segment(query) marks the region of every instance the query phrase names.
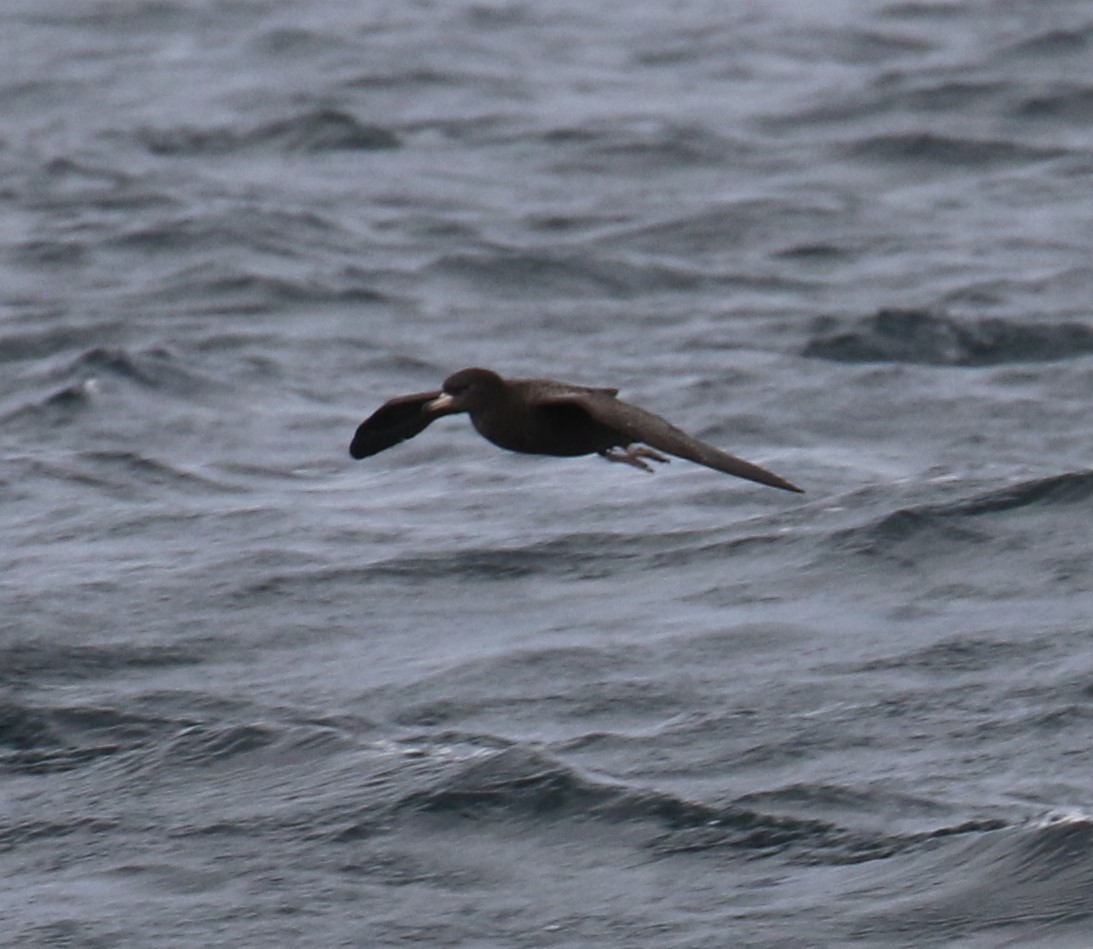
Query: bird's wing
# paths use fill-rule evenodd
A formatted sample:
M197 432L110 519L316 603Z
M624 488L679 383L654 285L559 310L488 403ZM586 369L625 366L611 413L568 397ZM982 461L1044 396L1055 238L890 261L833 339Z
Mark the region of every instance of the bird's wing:
M792 492L803 493L803 490L777 475L759 466L727 453L680 430L663 418L629 403L609 396L585 393L576 393L556 396L551 401L558 404L563 402L581 407L594 420L617 431L627 444L641 442L651 447L730 475Z
M432 421L446 413L425 411L427 404L438 398L442 393L438 390L397 397L389 400L358 426L349 449L352 458L359 460L374 455L422 432Z
M617 396L618 388L587 386L550 379L536 378L532 379L509 379L508 384L511 389L522 393L531 400L543 404L551 403L562 404L584 396Z

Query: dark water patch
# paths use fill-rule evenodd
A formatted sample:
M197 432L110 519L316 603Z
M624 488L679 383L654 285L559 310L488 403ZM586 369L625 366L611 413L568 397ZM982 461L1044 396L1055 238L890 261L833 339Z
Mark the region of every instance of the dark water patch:
M182 493L206 497L213 493L236 493L245 489L227 481L221 482L139 453L125 450L81 452L57 461L44 460L32 456L15 460L19 474L9 484L23 497L41 496L31 492L31 488L41 488L40 482L51 482L99 491L110 497L129 504L161 498L167 493ZM191 523L187 514L148 518L148 524L178 525ZM65 533L70 527L58 512L57 540L70 542L74 537ZM110 535L116 524L95 530L98 535ZM80 518L81 534L91 521ZM143 520L138 518L131 523L139 530Z
M5 417L45 408L53 412L74 411L90 406L103 382L116 382L134 390L155 391L171 396L189 397L215 386L212 380L194 371L172 352L162 348L135 350L96 344L61 366L50 367L45 374L48 382L59 386L9 412ZM84 332L58 332L14 341L13 349L30 361L42 360L52 353L78 347L84 341Z
M519 746L472 761L428 790L412 792L401 799L395 810L490 823L531 823L570 826L592 821L628 826L644 838L644 846L658 856L726 849L751 858L786 854L796 862L844 864L883 859L930 841L968 834L980 834L1006 827L1004 820L970 820L914 834L896 835L850 830L832 822L800 814L772 814L736 805L714 806L663 793L590 778L545 755Z
M679 676L655 681L633 669L628 659L592 649L561 649L529 652L455 667L395 691L380 689L369 698L391 709L386 716L399 725L434 728L472 720L511 721L526 715L530 705L560 721L647 718L671 716L694 700L691 683Z
M903 56L919 56L935 49L936 44L921 37L887 31L852 29L841 29L816 33L810 32L803 37L811 48L819 39L822 59L833 58L839 62L852 65L879 64L890 67ZM812 56L817 55L813 47Z
M904 113L932 116L948 112L965 114L971 111L994 111L1013 86L1012 82L991 80L939 79L914 74L910 83L900 76L860 94L849 93L836 99L786 115L774 116L764 119L763 127L782 130L815 124L847 122ZM907 135L901 139L896 137L867 139L858 147L875 148L886 153L894 150L899 158L901 150L924 149L927 153L932 145L942 152L951 146L951 141L941 137L916 143L918 136Z
M651 261L640 263L609 258L585 252L541 250L503 250L445 255L427 268L432 272L469 281L484 291L507 298L525 299L530 295L548 298L592 296L597 297L631 297L646 293L687 292L711 287L717 283L716 279L692 268L671 266Z
M907 110L931 114L952 111L964 113L971 108L984 105L992 106L1006 93L1012 89L1012 84L1004 81L984 80L945 79L891 92L877 104L877 111L895 109Z
M284 765L355 748L356 744L340 725L321 722L282 722L206 720L200 701L182 706L168 701L174 712L166 716L147 697L130 709L89 706L57 707L8 703L0 706L0 769L14 773L37 774L72 770L103 759L117 757L125 771L155 769L170 774L176 768L212 767L241 760ZM247 709L233 709L231 715L245 714Z
M114 190L130 185L134 179L126 173L116 168L92 164L85 161L62 156L48 159L40 168L40 175L56 184L78 185L82 190L89 186L105 187Z
M252 40L249 45L255 52L275 56L292 56L309 57L327 51L332 38L329 35L301 27L279 27L263 32Z
M78 207L86 212L92 209L107 212L142 212L165 207L174 207L177 201L155 182L108 167L99 166L61 156L46 162L30 176L20 194L21 203L35 210L59 212L70 217Z
M1093 121L1093 87L1087 84L1076 84L1070 83L1058 85L1050 89L1022 98L1012 109L1014 116L1021 119L1035 119L1058 120L1086 125Z
M701 125L671 122L651 121L639 124L624 124L606 123L554 128L538 136L545 144L561 148L566 154L561 168L588 171L655 171L661 174L667 169L681 170L698 167L714 167L740 160L750 154L750 148L735 140L724 137Z
M3 331L0 337L0 362L38 361L59 354L82 350L86 352L105 347L102 339L120 335L121 326L99 319L87 327L55 325L46 329L26 328ZM55 311L37 314L36 322L47 323L63 323L63 314Z
M1066 817L1008 829L1001 833L973 837L958 853L947 847L943 862L928 871L927 886L917 887L893 902L889 912L872 914L862 920L855 935L876 939L913 936L915 944L952 944L981 941L984 932L994 932L1005 944L1080 945L1087 941L1093 908L1087 896L1093 886L1093 823L1085 817Z
M162 754L171 766L205 766L273 746L281 736L281 730L268 725L252 723L237 724L196 724L181 730L162 748Z
M142 646L131 644L76 645L63 642L15 641L0 647L0 681L6 685L39 685L97 679L108 676L124 677L138 671L196 665L207 659L210 644L202 642L185 646L176 644L168 645Z
M713 818L662 836L653 842L653 850L663 854L727 849L744 852L750 857L770 857L782 855L791 862L812 865L843 865L885 860L949 837L988 834L1008 826L1002 819L971 820L925 832L904 835L854 830L823 820L772 815L743 809L727 808L717 810Z
M595 213L581 214L550 213L534 213L523 218L528 229L552 235L574 236L599 231L606 226L618 226L621 222L619 215Z
M732 805L768 813L792 815L806 813L811 817L849 824L856 827L868 826L887 834L941 836L965 825L959 824L948 826L940 822L951 816L951 808L935 800L898 793L882 788L860 788L819 783L797 783L773 789L749 793L735 799ZM987 822L979 820L980 827Z
M526 749L514 747L473 761L429 790L412 792L404 797L399 805L402 809L467 818L510 817L553 817L590 811L618 798L623 790L590 781L554 760Z
M1015 55L1037 58L1048 57L1052 58L1086 54L1093 45L1093 25L1072 29L1060 28L1048 29L1025 38L1015 43L1004 52L1007 57Z
M1008 642L974 635L960 635L902 654L873 660L859 667L863 672L882 671L896 671L934 674L961 675L995 669L1007 664L1022 664L1028 660L1032 651L1028 644Z
M434 553L410 551L397 557L351 567L315 568L305 564L294 570L274 569L240 587L236 595L244 599L257 595L318 595L325 589L337 590L344 584L355 586L383 580L414 584L428 581L473 582L505 582L532 577L595 580L647 569L675 571L682 564L698 561L721 562L728 555L778 543L779 537L747 537L712 543L700 543L709 533L702 530L644 534L638 541L631 535L605 532L577 533L521 547L471 547ZM253 474L269 476L264 470Z
M124 250L134 250L146 253L174 254L185 251L195 251L206 255L215 248L249 248L258 252L293 258L301 256L301 245L306 245L311 253L323 248L332 249L341 233L337 225L328 217L312 211L291 212L272 208L233 208L230 213L205 213L195 216L191 210L160 218L152 223L139 222L134 229L106 240L107 245Z
M648 553L634 549L633 542L620 535L592 533L574 535L524 547L504 548L468 548L428 554L415 552L357 567L320 569L305 567L291 573L273 572L241 589L239 595L245 597L257 594L291 594L318 590L327 586L338 587L343 583L354 585L376 580L390 580L418 583L425 581L448 580L454 582L503 582L535 576L577 579L598 579L615 573L645 559Z
M788 229L802 236L811 232L825 234L830 227L833 216L831 209L817 206L807 207L800 203L769 199L758 199L706 207L698 212L663 221L618 231L600 240L626 247L693 260L712 255L719 258L730 247L753 246L775 238L780 240Z
M779 251L774 255L782 259L824 263L848 258L853 251L849 248L839 246L835 244L823 242L796 244Z
M76 374L108 375L136 382L154 389L159 383L158 375L149 361L119 348L96 347L85 352L70 367L69 371ZM164 365L169 364L169 358L165 352L159 351L151 355L151 359Z
M498 83L503 84L503 88L513 88L510 79L485 73L477 73L472 71L444 70L426 66L416 66L412 64L402 64L391 69L361 73L343 82L343 86L350 88L377 89L383 91L394 89L419 87L447 89L460 85L468 85L480 90Z
M902 309L882 309L872 316L859 319L851 324L827 317L818 320L803 351L803 356L849 362L901 362L917 364L963 366L985 366L1021 362L1053 361L1080 357L1093 353L1093 328L1081 323L1022 324L996 318L973 320L959 319L928 310Z
M929 132L887 133L863 139L846 148L850 156L871 161L925 164L963 169L983 169L998 165L1022 164L1050 160L1067 154L1065 149L1029 146L1002 139L975 139Z
M35 775L56 774L77 770L105 758L109 758L127 749L122 745L109 742L103 744L76 748L64 747L46 750L38 749L15 752L10 754L0 754L0 772L6 771L15 774Z
M10 825L0 820L0 851L8 851L27 844L39 845L76 835L86 835L92 837L104 837L116 831L120 826L120 821L113 819L89 817L76 817L71 819L41 820L22 822Z
M959 6L936 2L936 0L898 0L883 6L879 12L881 16L892 18L929 21L940 20L955 20L964 14Z
M426 680L421 687L425 692L432 692L441 685L449 689L457 689L462 686L473 690L479 688L483 681L502 683L515 690L547 687L558 688L558 684L578 677L598 679L620 675L635 665L636 661L630 656L620 656L615 650L604 650L583 646L537 649L517 649L484 661L479 658L454 669L446 669L433 680Z
M23 774L43 774L70 771L145 746L153 746L179 727L179 722L159 716L147 716L107 707L85 706L61 707L10 702L0 706L0 750L0 771Z
M327 759L332 755L357 748L356 742L340 727L325 723L269 721L218 721L190 722L157 742L149 759L153 766L171 773L178 768L216 768L222 766L252 768L269 766L275 769L298 765L317 759Z
M106 2L94 2L74 7L61 4L52 9L47 6L43 9L24 15L26 22L54 27L77 26L83 29L98 30L111 36L127 34L144 30L155 31L179 26L191 22L192 9L188 4L169 0L140 0L118 4Z
M16 262L24 265L46 267L77 267L84 264L88 256L88 248L85 243L71 238L62 239L37 239L25 242L13 248L12 255Z
M915 551L931 547L937 552L981 544L987 537L985 532L973 530L949 519L960 515L947 511L927 507L901 510L888 515L874 524L838 532L833 537L835 546L863 554L900 553L904 556L913 556ZM917 545L908 550L908 544Z
M502 549L472 549L445 554L403 557L377 564L374 571L394 577L421 579L435 579L443 577L458 577L477 580L507 580L539 575L589 579L599 578L605 575L605 567L599 554L586 548L576 549L569 541L561 540L524 548Z
M156 347L136 351L118 347L96 346L85 351L69 363L59 374L63 377L81 382L110 378L134 385L142 389L159 391L179 395L188 395L213 384L211 380L198 374L182 363L181 359L168 349Z
M399 147L401 142L397 134L386 127L361 121L349 113L333 109L315 109L289 118L270 121L242 130L227 127L207 129L184 128L158 131L145 131L142 136L145 147L152 153L167 156L195 157L223 155L266 149L287 153L315 153L346 150L351 151L385 150Z
M152 489L156 493L165 488L175 491L182 491L205 496L211 491L229 491L233 489L215 481L136 452L121 450L103 450L78 453L77 459L82 463L84 474L104 488L113 488L124 496L133 497L133 493L142 487Z
M55 746L59 744L59 739L48 718L37 710L18 704L8 702L0 705L0 746L18 750ZM19 678L17 674L11 678Z
M1015 510L1028 507L1081 505L1090 500L1093 495L1093 469L1022 482L1012 486L984 493L968 500L935 506L933 510L942 516L953 517L971 517Z
M985 722L970 733L979 741L995 742L1007 741L1017 744L1023 744L1031 740L1055 743L1061 746L1069 743L1070 747L1066 753L1076 754L1085 743L1093 717L1093 709L1083 696L1078 703L1062 701L1063 696L1056 694L1053 688L1048 696L1029 688L1022 691L1018 700L1024 709L1034 702L1040 703L1034 710Z
M288 58L296 58L302 62L310 60L312 69L332 52L348 52L352 55L355 36L349 32L321 30L300 26L279 26L261 32L247 43L247 48L261 56L267 56L281 63Z
M185 268L165 278L154 289L154 296L160 301L168 301L185 307L188 312L208 312L220 316L226 313L247 314L265 314L268 310L304 304L317 305L348 303L365 304L387 302L389 298L371 285L371 276L356 268L346 268L326 279L296 279L284 276L241 269L221 262Z
M993 536L987 523L977 524L977 518L1027 509L1038 510L1047 507L1085 506L1093 496L1093 469L1028 481L954 502L905 508L891 513L872 523L837 532L832 538L836 546L859 553L872 554L906 552L907 544L937 556L944 551L974 546Z
M0 424L28 421L36 425L58 427L66 425L92 406L97 392L97 387L92 380L85 380L53 391L38 401L27 403L0 413Z

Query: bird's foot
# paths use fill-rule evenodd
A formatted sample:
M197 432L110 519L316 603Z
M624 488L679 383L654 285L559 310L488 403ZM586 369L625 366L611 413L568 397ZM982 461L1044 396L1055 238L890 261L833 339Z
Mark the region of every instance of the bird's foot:
M642 459L648 459L663 463L668 463L670 459L648 447L640 445L630 445L625 450L617 448L609 449L598 453L608 461L625 463L644 471L651 473L655 470Z

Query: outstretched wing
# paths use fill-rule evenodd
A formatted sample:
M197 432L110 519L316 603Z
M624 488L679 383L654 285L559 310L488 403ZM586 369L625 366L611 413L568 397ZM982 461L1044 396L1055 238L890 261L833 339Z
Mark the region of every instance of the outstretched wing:
M572 400L582 406L594 420L617 431L627 443L643 443L653 448L733 476L789 491L803 494L803 490L777 475L759 466L727 453L680 430L663 418L629 403L614 398L581 395Z
M376 454L418 434L437 418L446 413L427 412L425 406L440 396L442 392L438 390L397 397L388 401L358 426L349 449L352 458L359 460Z

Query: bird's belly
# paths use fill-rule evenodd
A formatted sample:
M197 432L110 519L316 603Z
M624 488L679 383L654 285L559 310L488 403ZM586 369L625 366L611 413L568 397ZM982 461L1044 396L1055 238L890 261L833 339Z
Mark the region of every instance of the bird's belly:
M488 425L475 425L476 429L488 440L499 447L520 453L565 457L572 457L590 454L606 450L619 442L614 433L598 425L569 426L562 430L552 426L534 424L500 430Z

